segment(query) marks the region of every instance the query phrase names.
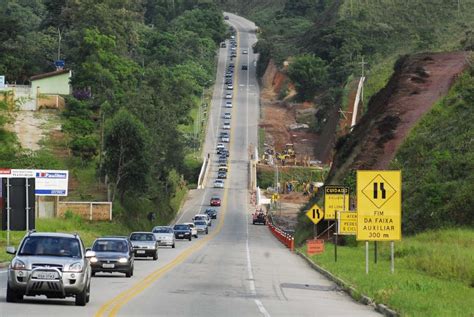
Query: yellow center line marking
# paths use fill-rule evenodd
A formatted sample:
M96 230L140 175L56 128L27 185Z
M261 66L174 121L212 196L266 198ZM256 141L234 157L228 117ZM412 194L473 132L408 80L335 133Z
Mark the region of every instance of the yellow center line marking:
M208 236L186 249L170 262L164 266L156 270L128 289L122 292L101 306L95 315L95 317L101 317L105 315L111 316L115 316L123 306L150 286L162 276L169 271L186 260L189 256L200 249L216 236L219 234L223 226L227 210L227 200L229 188L226 186L224 189L224 193L222 201L223 213L215 230L212 231ZM236 62L234 67L235 81L238 85L238 70L236 70L239 64L239 58L240 54L237 54ZM231 138L229 144L229 151L232 147L233 142L232 133L234 128L232 124L231 129ZM236 28L237 48L239 48L240 36L239 32ZM233 104L232 111L232 117L231 121L235 121L234 116L235 108ZM230 177L231 167L229 163L228 174ZM236 94L233 94L233 98L232 102L234 102ZM218 107L222 107L221 103ZM232 156L232 151L229 155Z

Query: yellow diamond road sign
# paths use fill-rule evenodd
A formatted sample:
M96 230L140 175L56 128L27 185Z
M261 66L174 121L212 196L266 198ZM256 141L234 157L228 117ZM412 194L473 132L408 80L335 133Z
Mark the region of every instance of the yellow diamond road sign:
M335 215L336 210L341 211L345 211L349 210L349 188L345 186L333 185L325 186L324 205L325 219L327 220L336 218L336 213Z
M315 224L316 224L321 221L324 217L324 211L316 204L314 204L306 213L306 214L311 221Z
M357 171L357 240L368 241L388 241L401 240L401 171Z

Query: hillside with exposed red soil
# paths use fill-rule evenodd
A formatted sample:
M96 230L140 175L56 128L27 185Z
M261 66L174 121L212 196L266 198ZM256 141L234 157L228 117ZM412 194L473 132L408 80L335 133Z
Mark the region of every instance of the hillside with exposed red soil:
M386 86L370 100L367 113L360 120L354 130L345 140L337 145L337 151L331 171L327 183L338 183L351 169L384 169L388 168L390 161L395 157L397 150L416 124L433 106L437 101L447 93L457 77L468 65L468 52L454 52L452 53L426 53L403 57L395 64L395 72Z

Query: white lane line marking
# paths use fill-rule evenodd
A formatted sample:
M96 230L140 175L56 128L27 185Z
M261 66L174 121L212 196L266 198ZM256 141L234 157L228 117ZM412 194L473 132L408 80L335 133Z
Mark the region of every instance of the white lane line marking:
M257 296L254 278L250 256L249 241L249 223L248 212L246 212L246 244L247 264L249 287L251 295L256 297ZM255 298L254 301L259 309L260 313L266 317L271 317L271 316L265 308L263 304L259 299ZM248 198L247 196L246 199Z
M0 275L2 273L7 273L9 271L7 270L2 270L4 271L0 271Z

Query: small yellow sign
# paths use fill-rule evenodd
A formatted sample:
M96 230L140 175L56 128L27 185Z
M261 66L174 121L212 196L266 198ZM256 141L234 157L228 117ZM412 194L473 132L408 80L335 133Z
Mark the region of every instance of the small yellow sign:
M401 240L401 171L357 171L357 240L368 241L390 241Z
M325 220L336 219L336 213L335 215L336 210L345 211L349 210L349 188L345 186L329 185L325 187L324 204Z
M357 231L357 212L351 211L339 211L337 212L338 216L338 234L341 235L356 235Z
M273 194L272 196L272 200L275 201L279 200L280 197L279 194L275 193L277 194Z
M321 221L324 217L324 211L316 204L314 204L306 213L306 214L311 221L315 224L316 224Z

